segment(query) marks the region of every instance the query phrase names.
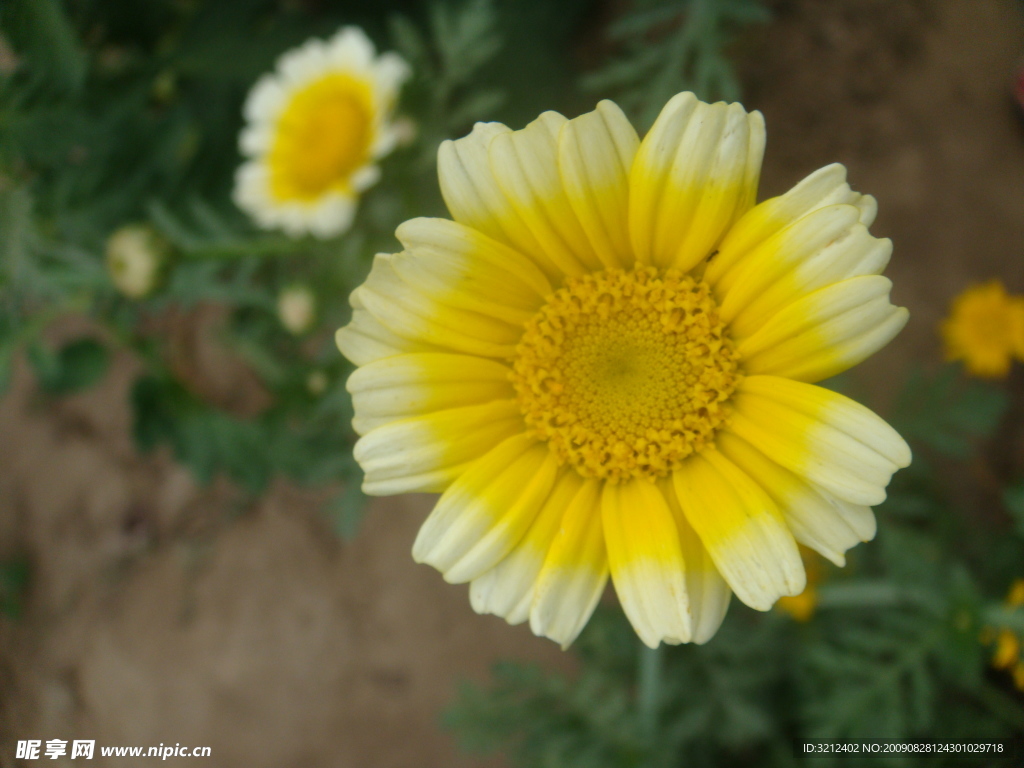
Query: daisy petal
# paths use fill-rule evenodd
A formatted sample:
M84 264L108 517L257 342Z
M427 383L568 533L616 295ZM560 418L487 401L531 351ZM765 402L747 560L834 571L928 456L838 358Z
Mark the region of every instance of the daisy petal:
M710 555L686 517L680 505L671 478L658 483L668 502L678 529L681 549L684 558L686 585L693 628L692 642L702 644L710 640L718 630L726 614L732 595L732 591L717 569Z
M865 538L863 534L867 532L862 522L851 524L848 509L829 494L804 481L734 434L724 431L717 437L716 444L721 452L763 488L777 505L797 542L814 550L840 567L845 564L845 552L859 542L873 537L874 527L870 528L870 535ZM875 519L869 507L861 507L870 518Z
M584 229L601 263L608 268L626 268L634 262L629 238L628 217L629 174L639 143L637 134L621 110L612 102L606 100L599 103L596 110L566 122L560 130L558 145L558 165L567 198Z
M350 228L355 216L357 202L355 197L349 194L334 193L326 195L314 205L308 206L306 210L306 227L311 235L323 239L327 239L341 234Z
M566 117L554 112L545 112L522 130L496 135L488 148L492 172L510 202L538 242L544 254L566 275L577 276L590 269L600 268L600 262L574 212L563 187L558 168L558 132L567 122Z
M373 65L376 52L374 44L359 27L348 25L340 29L327 43L325 50L333 65L339 69L361 71L369 70Z
M687 519L699 536L718 570L741 601L755 610L768 610L780 596L799 594L805 587L805 574L796 544L776 505L759 485L717 450L706 450L691 457L674 472L672 477L678 499Z
M809 482L808 485L814 489L818 494L827 500L830 504L859 538L863 542L871 541L877 533L877 521L873 510L870 506L854 504L839 498L820 486Z
M602 493L601 506L606 545L612 578L624 611L643 642L654 649L662 641L675 644L692 640L692 628L684 576L684 566L678 532L667 501L656 485L643 478L618 484L606 484Z
M869 409L839 394L820 387L773 376L749 376L743 380L733 401L735 409L729 429L797 475L821 486L837 497L857 505L875 506L885 500L885 489L895 469L909 465L911 457L909 447L893 429Z
M391 332L403 338L463 353L504 358L512 355L523 330L518 325L478 312L461 309L442 303L437 296L400 278L399 271L405 271L400 263L413 257L404 254L377 254L367 281L353 292L357 299L370 315Z
M286 101L288 93L278 78L271 74L264 74L258 79L247 97L243 106L243 116L248 123L258 125L265 122L269 122L279 114Z
M564 509L564 514L537 580L530 615L530 627L536 635L551 638L566 648L574 641L591 616L604 590L609 572L600 509L600 483L593 479L586 480Z
M417 562L429 564L439 570L449 583L460 583L470 581L492 568L516 546L533 522L552 489L557 473L557 461L548 448L529 435L520 434L506 440L473 463L443 494L420 530L413 548L413 557Z
M380 55L375 63L374 70L377 85L376 92L377 99L384 107L389 109L395 100L402 85L412 74L411 68L402 58L395 54L388 52Z
M631 169L629 197L629 223L635 257L641 262L664 268L691 269L712 253L733 222L754 204L765 140L763 119L759 112L746 113L739 104L703 104L691 93L682 93L670 100L641 144Z
M335 338L336 344L344 356L356 365L364 365L379 359L407 352L422 352L441 349L432 345L411 341L391 332L372 317L355 298L352 319L349 324L337 331Z
M887 344L905 325L909 316L906 309L893 306L888 298L892 285L887 278L873 275L850 278L811 293L785 307L738 345L747 373L775 375L807 382L815 382L835 375L859 363Z
M353 426L358 435L364 434L386 423L464 405L472 405L513 398L514 392L509 380L510 369L494 360L472 356L437 353L399 354L362 365L348 378L347 389L351 393L355 415Z
M490 315L511 323L523 323L535 314L552 288L544 274L530 260L504 245L470 228L448 220L418 218L405 222L397 228L396 235L411 258L395 259L392 265L403 281L434 297L444 304Z
M453 219L515 249L531 258L551 277L559 276L561 272L544 252L539 243L517 212L494 177L489 157L489 148L494 138L512 132L507 126L497 123L477 123L469 135L461 139L442 142L438 151L438 171L442 195Z
M747 254L737 268L712 285L720 302L722 319L730 324L734 337L741 339L750 335L788 304L830 284L861 275L881 274L887 264L892 250L891 241L874 238L859 220L860 210L851 205L834 205L816 210L762 243Z
M290 86L301 85L314 78L329 66L329 58L327 45L321 40L311 39L294 49L285 52L277 59L277 69L282 80ZM371 50L369 57L373 55Z
M354 456L366 474L362 490L369 495L386 495L411 492L441 492L454 479L465 471L466 466L504 440L522 431L522 418L516 401L498 401L480 405L464 406L390 423L377 428L360 438L354 448Z
M847 183L845 167L837 163L826 166L811 174L783 195L766 200L751 209L735 223L723 241L719 252L709 264L705 274L709 282L716 283L740 262L745 254L783 229L817 209L839 204L853 205L859 209L859 220L866 228L872 224L878 207L873 197L853 192Z
M512 624L519 624L529 618L537 581L552 543L558 533L567 509L583 485L583 480L577 472L570 469L562 471L551 492L529 529L517 545L498 564L473 580L470 589L471 604L476 612L498 615Z

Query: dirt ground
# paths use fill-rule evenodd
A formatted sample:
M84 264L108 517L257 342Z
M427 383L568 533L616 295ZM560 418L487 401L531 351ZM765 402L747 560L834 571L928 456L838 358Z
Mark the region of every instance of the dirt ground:
M102 386L54 406L41 403L23 369L0 408L0 557L23 551L32 562L34 579L21 620L0 619L0 768L13 766L13 738L88 738L104 745L210 745L213 765L229 768L450 768L501 764L463 755L437 721L462 678L483 679L492 661L512 656L566 669L570 662L553 644L470 610L465 588L447 586L433 570L412 563L408 550L432 499L412 496L375 503L356 541L339 543L317 513L318 497L280 485L257 508L243 508L230 488L200 489L165 456L141 457L132 451L126 396L134 371L132 360L121 359ZM1024 63L1024 16L1015 0L843 0L776 1L775 21L746 35L739 46L748 104L765 112L769 134L762 196L780 192L816 167L835 160L847 164L854 187L875 194L881 206L874 232L894 239L894 299L911 309L911 324L899 339L860 369L861 380L883 395L906 359L936 359L936 328L950 297L972 282L1000 275L1013 290L1024 291L1024 123L1009 101L1011 74Z

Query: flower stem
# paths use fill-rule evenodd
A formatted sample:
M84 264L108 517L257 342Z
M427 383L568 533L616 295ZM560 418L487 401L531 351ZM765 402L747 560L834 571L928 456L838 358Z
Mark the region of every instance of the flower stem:
M660 690L662 667L663 646L652 649L641 643L638 667L637 709L641 723L648 735L652 735L657 732L660 707Z

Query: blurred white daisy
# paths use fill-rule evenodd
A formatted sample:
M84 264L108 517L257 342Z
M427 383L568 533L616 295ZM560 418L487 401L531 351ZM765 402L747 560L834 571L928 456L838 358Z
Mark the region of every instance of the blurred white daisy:
M243 111L247 123L240 136L240 150L247 159L237 171L233 200L264 229L280 228L292 236L308 234L323 238L339 235L351 226L358 195L379 180L379 170L374 163L392 150L400 137L390 118L400 87L409 74L407 63L391 52L377 56L372 41L357 27L344 27L328 41L313 39L281 56L274 72L262 76L249 94Z

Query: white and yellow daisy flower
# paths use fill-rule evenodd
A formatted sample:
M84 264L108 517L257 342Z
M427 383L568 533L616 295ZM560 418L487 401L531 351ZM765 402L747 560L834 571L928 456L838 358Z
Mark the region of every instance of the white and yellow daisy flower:
M379 170L374 163L393 149L400 135L390 120L400 87L410 72L404 61L394 53L375 54L374 44L356 27L344 27L330 41L312 40L280 57L275 72L263 76L252 89L243 109L247 124L240 137L240 150L249 159L238 169L233 200L263 228L281 228L295 237L308 233L323 238L339 235L351 226L358 195L379 180Z
M855 365L889 342L907 321L907 311L889 304L890 281L882 276L892 245L867 233L876 211L875 199L850 191L842 165L823 167L782 196L754 205L765 139L763 117L736 104L704 104L686 92L672 99L642 142L617 105L606 101L572 121L549 111L519 132L498 124L478 124L466 138L442 144L438 155L441 189L454 220L414 219L397 229L403 252L377 256L368 279L352 293L353 319L336 337L341 351L358 366L349 381L366 493L442 492L414 545L413 558L436 567L450 583L469 582L472 606L568 645L586 624L610 576L626 614L644 643L706 642L719 629L732 593L753 609L768 610L781 596L801 594L806 582L798 542L843 565L845 550L875 535L874 513L893 472L912 459L905 441L873 411L814 383Z

